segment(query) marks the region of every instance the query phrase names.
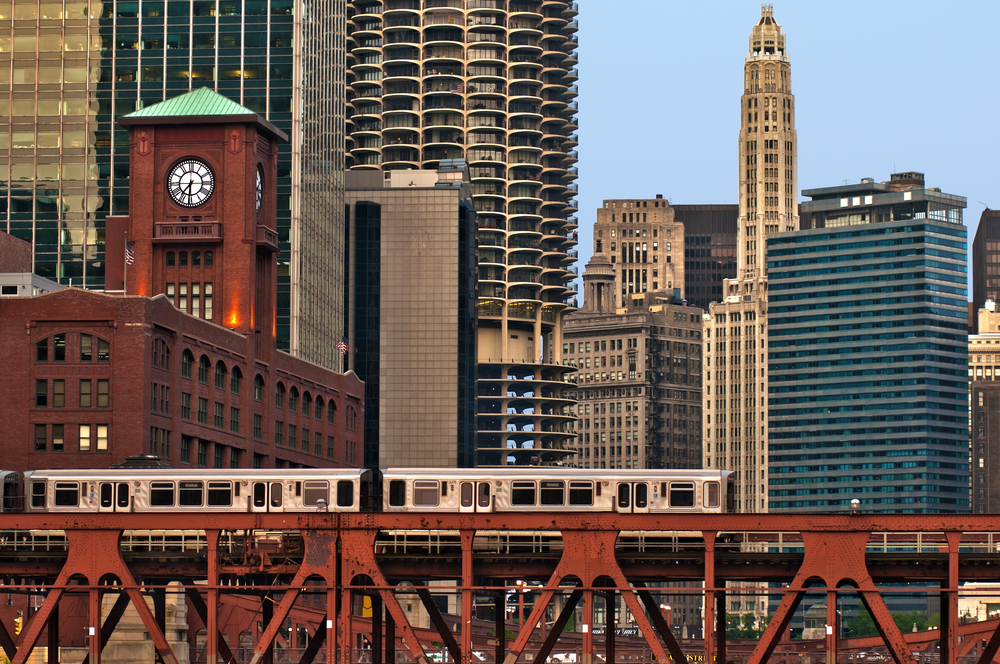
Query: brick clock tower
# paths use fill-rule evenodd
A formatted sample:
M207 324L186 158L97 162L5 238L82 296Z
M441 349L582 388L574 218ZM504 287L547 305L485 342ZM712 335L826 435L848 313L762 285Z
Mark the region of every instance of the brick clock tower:
M274 351L278 239L276 229L278 141L287 141L287 135L252 111L205 87L187 94L147 107L119 119L119 124L130 127L130 215L106 218L106 290L134 295L166 295L178 309L253 338L257 358L267 362Z

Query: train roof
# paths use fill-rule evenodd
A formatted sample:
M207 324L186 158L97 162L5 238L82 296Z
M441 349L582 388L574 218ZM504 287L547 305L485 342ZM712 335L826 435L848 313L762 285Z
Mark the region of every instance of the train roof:
M170 479L272 479L318 479L363 477L371 472L367 469L345 468L311 469L174 469L47 469L25 472L25 477L56 480L147 479L165 480Z
M730 475L731 471L707 469L609 469L553 468L532 466L516 468L484 468L466 469L444 468L389 468L381 470L384 477L426 477L444 479L492 479L497 478L530 479L538 478L553 479L636 479L642 477L661 479L685 479L714 478Z

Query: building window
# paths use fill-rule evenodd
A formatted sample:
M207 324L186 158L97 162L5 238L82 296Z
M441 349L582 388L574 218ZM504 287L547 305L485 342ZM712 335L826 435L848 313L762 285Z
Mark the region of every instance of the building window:
M336 403L332 400L328 402L327 409L327 422L330 424L335 424L336 416Z
M39 452L43 452L47 451L47 429L45 424L36 424L34 428L34 451Z
M223 468L224 446L217 443L214 446L213 463L213 467L217 469Z
M318 431L314 435L314 452L317 456L322 455L323 451L322 436Z
M58 451L61 452L64 448L64 425L60 424L52 424L52 445L51 450L54 452Z
M35 407L47 407L48 403L48 384L47 380L41 379L36 379L35 394Z
M179 260L179 266L188 266L188 253L185 251L181 251L178 256Z
M328 436L327 438L326 455L328 458L333 459L335 456L335 440L333 436Z
M181 461L184 463L190 463L191 457L191 445L192 439L190 436L182 435L181 442Z
M191 312L194 317L201 318L201 301L200 284L196 283L191 285Z
M110 343L103 339L97 338L97 362L109 362L110 358Z
M230 389L233 394L238 395L240 394L241 384L241 373L238 367L234 367L231 373L230 384Z
M65 381L58 379L53 381L53 407L60 408L65 406Z
M312 407L312 402L310 394L307 392L303 394L302 412L303 416L307 417L311 417Z
M204 254L204 266L209 267L213 266L214 254L212 251L206 251Z
M66 358L66 333L61 333L53 336L53 360L56 362L65 362Z
M78 446L80 452L89 452L91 449L91 429L90 425L80 425L79 427Z
M197 465L200 467L206 467L207 463L207 443L204 441L198 440L197 457Z
M230 407L230 431L235 433L239 433L240 429L240 410L234 407Z
M240 450L231 447L230 452L230 468L240 468Z
M182 378L191 379L193 362L194 360L193 355L189 350L185 349L182 354Z
M309 429L303 428L301 432L302 450L308 453L310 450L311 434Z
M276 408L280 409L284 408L285 393L285 389L282 383L279 382L276 387L275 402Z
M182 393L181 418L191 420L191 401L192 395L188 393Z
M104 408L109 407L109 380L103 379L99 379L97 382L97 408Z
M289 391L288 400L288 410L293 413L297 412L298 404L298 393L297 388L293 386Z
M196 251L197 252L192 252L191 257L191 266L201 266L201 253Z
M109 429L108 425L99 425L97 427L97 451L108 451L108 429Z
M262 415L258 414L254 414L254 419L253 434L255 439L260 440L262 439Z
M166 253L166 267L174 267L176 262L175 257L175 252L170 251Z
M92 399L91 401L92 393L92 384L91 380L79 380L79 407L83 408L87 408L91 407Z
M198 379L201 384L208 384L208 379L210 368L210 363L207 356L202 355L199 361L199 368Z
M215 377L214 379L215 387L219 389L225 389L226 368L225 365L222 361L216 363L215 372Z
M323 400L321 396L317 396L315 403L315 419L321 420L323 415Z
M212 283L204 283L204 319L209 321L213 320L213 287ZM206 252L205 256L206 258L206 266L211 265L210 257L212 252Z
M222 403L214 403L214 408L213 423L215 427L220 429L224 427L224 407Z
M264 379L260 374L256 374L254 381L254 399L259 402L262 401L263 392L264 388Z
M81 334L80 341L80 362L91 362L93 353L93 339L91 335Z
M152 351L153 355L153 367L168 370L169 368L169 360L170 352L166 342L161 339L154 339Z
M48 362L48 339L44 339L37 342L36 345L36 362Z
M275 445L280 447L283 443L283 431L284 423L280 421L275 421Z
M347 416L346 425L349 430L356 430L356 411L354 407L349 405L347 409Z
M207 409L208 403L208 399L199 397L198 400L198 405L197 418L198 422L203 424L207 424L208 411Z
M294 450L297 446L297 426L289 424L288 429L288 446Z

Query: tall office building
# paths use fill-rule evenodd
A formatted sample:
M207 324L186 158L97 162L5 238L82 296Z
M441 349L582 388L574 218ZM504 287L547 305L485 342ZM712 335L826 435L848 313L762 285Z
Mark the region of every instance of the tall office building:
M737 510L748 512L767 511L766 489L767 481L767 376L765 358L767 346L767 278L765 258L766 240L768 234L798 230L795 112L790 82L790 64L781 27L774 20L771 5L763 5L760 22L753 28L745 64L739 139L739 210L736 278L724 281L724 301L712 304L705 320L706 379L704 388L705 436L704 465L734 470Z
M769 506L771 511L820 512L849 511L851 499L860 499L862 511L903 512L965 512L969 510L969 446L966 230L961 217L967 199L925 187L922 173L893 174L889 182L877 183L867 178L859 184L803 191L813 200L802 204L803 218L808 214L811 229L773 235L767 240L768 292ZM976 449L972 459L996 464L996 458Z
M563 378L571 370L561 364L562 314L572 306L576 233L576 85L577 7L575 2L528 0L352 0L349 4L348 105L349 165L358 169L436 169L441 160L464 158L469 164L474 205L478 220L478 349L481 416L479 422L477 465L559 463L571 455L571 433L545 419L551 405L542 397L571 387ZM511 407L519 411L515 424L495 416ZM519 393L515 402L506 402L511 391Z
M725 280L736 276L737 234L740 206L732 204L691 205L671 205L675 220L684 226L684 297L689 304L708 310L710 303L722 299Z
M349 366L365 383L365 466L370 467L471 467L474 463L476 428L476 342L475 213L472 207L466 163L461 160L441 163L437 171L393 172L388 180L379 171L351 171L347 173L349 314L348 323Z
M104 287L104 217L127 211L129 192L129 140L127 130L114 124L122 115L206 86L258 113L292 138L281 147L277 162L279 257L277 328L278 346L310 361L333 367L335 350L329 340L341 332L344 134L345 0L209 0L106 2L73 1L51 3L19 0L0 9L0 154L11 175L0 192L0 229L34 243L33 270L44 277L96 289Z
M978 321L978 312L985 307L986 301L1000 302L1000 211L987 209L981 215L972 246L972 307L970 311L970 327L974 329Z

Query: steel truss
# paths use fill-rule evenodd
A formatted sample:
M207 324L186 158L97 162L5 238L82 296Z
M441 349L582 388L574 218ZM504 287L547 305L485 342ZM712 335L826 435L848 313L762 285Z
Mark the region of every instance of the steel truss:
M594 664L594 601L612 602L617 594L637 622L641 636L658 663L683 661L692 655L726 662L725 611L727 581L781 582L781 601L748 663L768 662L786 634L791 616L807 592L827 594L827 625L836 625L836 596L855 593L869 610L888 651L897 663L916 664L908 641L894 623L877 584L910 579L941 584L940 662L955 663L980 644L978 638L961 642L958 617L958 595L961 581L1000 581L1000 515L627 515L590 513L476 514L262 514L230 515L187 513L162 515L120 514L0 515L0 579L9 593L40 589L45 598L16 640L0 622L0 647L14 664L25 664L45 631L50 662L58 661L60 600L69 594L87 596L89 633L87 664L100 664L103 648L129 603L135 607L162 663L178 662L165 636L161 594L167 581L178 581L207 630L206 664L235 661L220 633L219 614L222 603L241 605L261 616L265 625L248 660L253 664L272 662L272 647L302 593L325 593L326 603L300 661L312 663L323 650L326 663L354 664L352 643L361 622L371 638L371 664L394 664L398 642L416 664L431 664L422 641L397 599L400 581L439 578L456 580L452 590L462 596L462 628L451 630L425 586L407 586L404 591L417 595L454 662L473 664L473 595L496 596L495 662L518 664L556 594L567 598L533 660L543 663L582 601L582 664ZM704 650L685 653L661 615L648 582L689 581L704 583ZM131 558L122 545L124 532L148 531L153 521L158 529L204 532L204 551L187 561L150 563ZM557 543L546 556L482 554L475 545L478 532L503 537L505 533L551 533ZM451 534L451 547L428 547L423 558L389 556L377 538L387 532ZM534 606L511 643L506 640L506 611L500 609L513 578L542 581L533 588ZM3 542L24 541L25 533L65 531L63 558L31 562L29 552L10 553ZM686 545L669 549L667 555L635 546L637 553L623 553L621 533L638 533L685 533ZM294 537L298 550L279 556L256 548L250 532L282 533ZM989 622L990 636L977 661L991 662L1000 648L1000 621ZM609 664L616 658L612 611L607 610L603 652ZM355 615L355 598L361 594L372 599L370 621ZM102 597L110 592L119 596L109 613L102 617ZM836 635L827 636L827 658L838 650ZM234 559L233 533L245 534ZM264 601L274 590L282 594L279 602ZM18 536L4 540L4 531L18 531ZM153 594L152 612L144 599Z

